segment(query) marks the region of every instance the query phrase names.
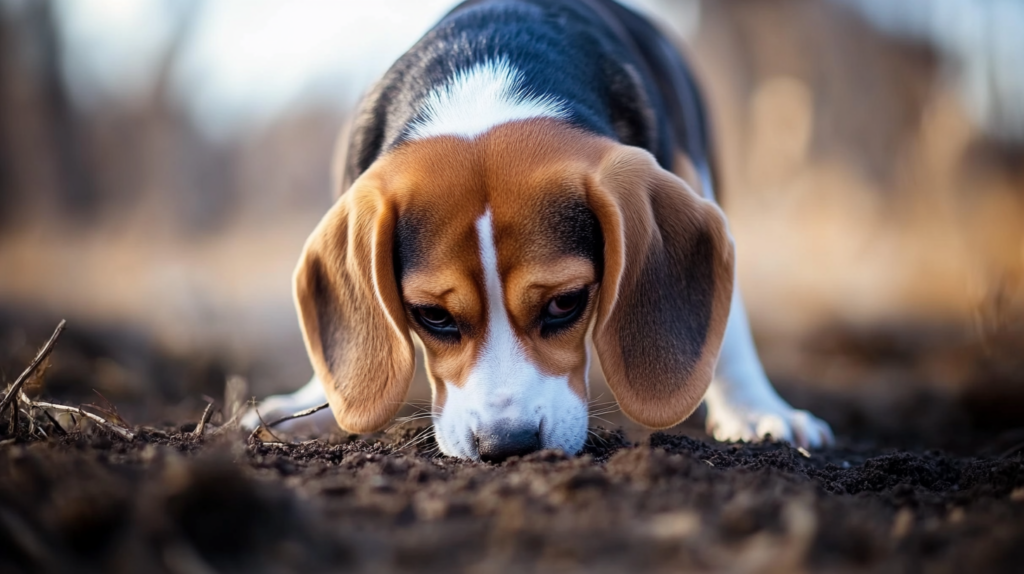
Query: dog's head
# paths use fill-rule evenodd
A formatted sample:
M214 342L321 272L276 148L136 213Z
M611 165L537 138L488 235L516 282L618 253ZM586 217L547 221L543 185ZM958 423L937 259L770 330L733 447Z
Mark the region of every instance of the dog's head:
M537 119L501 125L474 139L444 136L409 141L377 160L330 209L308 241L295 275L296 297L307 348L340 427L357 432L373 431L388 423L403 402L414 370L413 333L422 341L433 392L433 417L440 449L448 455L496 460L542 448L558 448L573 454L583 446L587 428L588 364L587 334L591 332L607 381L624 413L648 427L663 428L679 423L697 407L712 377L728 315L733 278L733 250L721 212L674 175L660 168L649 153L581 132L553 119Z

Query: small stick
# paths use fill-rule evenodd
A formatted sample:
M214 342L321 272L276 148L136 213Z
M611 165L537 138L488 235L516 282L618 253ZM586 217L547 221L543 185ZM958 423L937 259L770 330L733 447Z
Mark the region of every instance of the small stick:
M267 425L265 425L268 429L286 421L308 416L325 409L329 407L329 403L325 403L320 405L301 411L274 421Z
M237 427L239 421L246 412L244 409L239 408L231 418L223 424L211 431L211 436L215 436L229 429Z
M43 410L44 415L48 418L55 428L62 436L66 436L67 433L55 418L47 410Z
M254 411L259 419L261 423L250 435L249 440L252 441L253 439L257 440L262 443L263 441L258 438L259 433L261 428L265 430L271 436L279 442L284 443L285 441L275 435L270 431L258 410L254 408Z
M192 436L197 438L202 437L207 423L213 415L214 402L210 402L204 411L200 421L192 433Z
M211 436L218 435L230 429L238 428L240 419L248 412L239 405L235 410L234 415L226 422L211 432ZM249 404L255 411L255 397L246 403ZM251 439L259 427L250 434ZM226 407L231 408L230 403Z
M15 437L18 433L19 417L19 406L16 402L12 409L12 413L10 418L8 434Z
M42 435L43 438L50 438L40 425L38 425L37 421L28 414L30 413L24 413L29 416L30 424L30 429L29 434L31 435L32 432Z
M50 354L53 349L54 345L66 326L66 320L61 320L50 338L37 354L35 358L15 382L0 404L0 416L20 393L21 388L24 384Z
M21 400L30 406L38 408L50 409L77 414L91 420L99 425L129 441L134 439L134 433L129 430L109 422L101 417L83 410L79 407L75 407L39 401L32 401L22 393Z

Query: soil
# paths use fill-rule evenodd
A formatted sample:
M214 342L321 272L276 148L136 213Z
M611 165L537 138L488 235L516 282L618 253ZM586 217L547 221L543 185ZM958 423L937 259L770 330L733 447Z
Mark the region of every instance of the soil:
M0 572L588 572L964 572L1020 572L1024 561L1024 432L1019 423L990 428L971 423L961 404L912 396L881 411L827 394L786 395L832 421L839 444L809 453L778 442L756 445L716 443L701 432L699 419L670 431L650 434L596 427L579 457L546 451L494 465L440 457L428 429L409 423L377 435L329 436L283 444L268 434L259 439L222 426L225 416L217 412L201 437L193 434L206 402L195 399L167 407L155 419L151 408L133 410L128 391L117 395L110 384L102 387L133 425L135 439L129 442L95 425L26 408L12 432L8 412L0 416ZM112 408L92 393L73 394L51 380L82 390L104 382L82 366L102 364L72 336L59 341L45 386L29 392L67 404L100 403L94 411L110 418ZM21 370L33 352L3 358L7 375ZM161 401L159 393L148 393L147 404ZM151 426L137 424L143 420L167 420ZM200 372L181 364L180 372Z
M129 443L95 427L44 441L13 441L0 448L0 572L327 572L494 572L847 571L1012 572L1024 562L1024 448L1012 449L1003 456L959 457L936 451L881 452L869 445L846 445L805 454L784 444L727 445L680 435L655 433L641 445L629 444L622 433L597 429L580 457L544 451L495 466L426 454L435 446L423 429L403 428L381 436L274 445L228 433L198 439L179 429L145 428Z

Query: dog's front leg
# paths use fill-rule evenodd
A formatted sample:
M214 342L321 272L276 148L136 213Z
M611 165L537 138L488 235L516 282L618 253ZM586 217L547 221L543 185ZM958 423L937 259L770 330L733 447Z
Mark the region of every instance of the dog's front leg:
M768 380L755 348L743 302L738 288L734 288L731 309L714 378L704 398L707 409L707 430L719 441L758 441L769 435L776 439L785 440L802 447L816 447L834 443L832 431L827 423L804 410L795 409L779 396Z

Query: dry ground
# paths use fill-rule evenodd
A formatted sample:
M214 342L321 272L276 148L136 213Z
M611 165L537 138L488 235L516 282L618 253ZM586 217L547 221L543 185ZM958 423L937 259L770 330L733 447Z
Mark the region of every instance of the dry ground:
M832 390L782 385L791 400L828 418L837 430L838 446L807 453L782 444L732 445L711 441L700 429L700 417L668 432L648 434L597 428L580 457L546 451L494 466L439 457L429 433L409 422L377 435L349 436L254 438L232 429L220 411L197 433L206 401L199 397L224 390L219 367L208 360L167 357L129 335L70 328L56 344L49 368L26 384L27 400L99 404L87 409L135 433L131 441L78 416L22 405L13 429L9 409L0 415L0 572L674 572L678 571L779 572L872 571L895 572L1017 572L1024 561L1024 431L1016 414L1024 403L1013 393L967 402L924 391L886 402L855 401ZM0 365L10 383L31 359L45 330L14 338L11 323L0 323ZM970 362L991 389L1015 389L1021 368L1010 337L1002 347L985 346L989 372ZM892 363L893 358L845 341L846 366ZM885 378L866 366L859 372L872 397L882 397ZM935 365L902 358L907 371L929 372ZM868 339L888 349L909 349L873 334ZM93 392L101 388L122 413ZM130 374L110 375L115 361Z
M123 398L124 418L103 397L78 398L59 382L103 383L87 371L103 338L85 333L57 342L53 367L32 381L13 426L9 409L0 415L0 572L664 572L689 571L768 572L833 571L1017 572L1024 561L1024 432L1019 428L984 428L956 415L957 404L920 398L885 413L905 428L904 434L873 422L837 395L806 395L798 405L810 406L833 421L840 438L838 446L807 453L783 444L718 444L699 431L699 420L669 432L640 435L596 428L581 456L544 451L495 466L438 456L429 432L409 424L372 436L331 436L310 440L247 435L231 428L220 411L198 432L202 407L143 409ZM61 393L67 403L98 402L88 409L133 434L130 440L102 425L28 404ZM149 368L168 369L176 363L164 357ZM203 371L178 364L178 373ZM129 424L147 419L159 424Z
M272 446L231 433L195 439L191 423L181 428L142 428L131 443L95 428L44 441L16 440L0 448L0 570L7 572L287 572L291 571L432 572L843 571L1014 572L1024 560L1024 459L1020 448L985 456L956 456L936 451L891 451L868 444L847 444L806 455L785 445L725 445L679 435L655 433L642 445L627 444L621 433L600 431L578 458L547 451L495 466L426 455L432 443L403 448L423 430L403 428L382 436Z

